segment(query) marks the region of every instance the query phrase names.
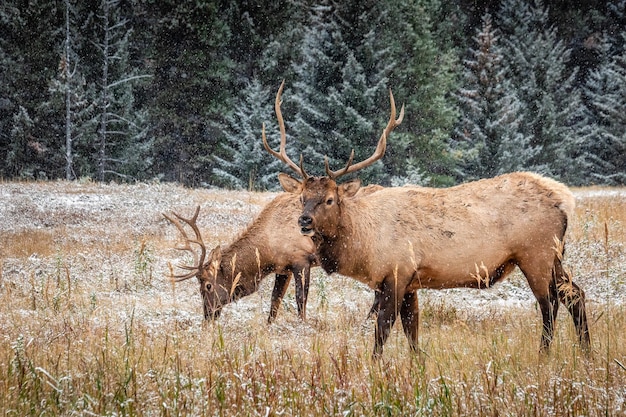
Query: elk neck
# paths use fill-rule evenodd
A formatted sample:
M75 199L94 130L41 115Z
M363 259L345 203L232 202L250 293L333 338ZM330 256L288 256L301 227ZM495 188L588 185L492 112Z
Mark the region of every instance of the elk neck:
M244 236L223 250L221 266L222 271L232 285L238 274L241 274L237 282L237 287L243 290L242 296L250 294L256 291L259 283L266 275L272 272L273 266L266 261L267 257L263 255L263 248L258 246L251 240Z
M331 236L327 235L318 235L317 250L320 264L327 273L336 272L356 279L371 286L373 281L371 266L376 259L378 237L371 230L378 230L377 223L381 213L371 210L368 197L356 197L343 200L341 209L335 233Z
M317 248L318 258L323 269L329 274L336 272L341 273L345 269L348 258L347 254L353 253L354 224L347 210L341 210L336 227L331 234L316 233L314 240Z

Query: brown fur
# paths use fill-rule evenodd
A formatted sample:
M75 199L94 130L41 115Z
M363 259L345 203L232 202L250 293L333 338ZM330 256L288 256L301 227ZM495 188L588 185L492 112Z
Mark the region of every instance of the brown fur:
M200 290L203 300L205 319L213 319L219 315L223 306L237 299L255 292L261 280L270 273L276 274L268 322L272 322L275 318L289 282L295 275L296 297L299 314L304 320L311 266L318 264L312 239L302 235L297 225L297 220L302 207L298 197L288 193L283 193L267 204L258 216L238 238L226 247L217 246L208 254L206 262L199 268L196 275L200 284Z
M310 280L310 268L319 265L314 244L310 237L301 235L297 222L302 210L302 205L298 196L288 193L283 193L267 204L250 225L229 245L223 248L219 245L208 253L207 260L195 275L199 280L205 318L212 319L219 315L223 306L237 299L255 292L261 280L270 273L276 274L268 320L269 324L275 319L289 282L295 276L296 300L299 317L306 320L306 305ZM384 187L373 185L359 189L358 195L372 194Z
M361 183L353 181L338 185L329 177L309 178L303 183L283 174L280 179L285 190L300 195L304 205L303 214L299 220L303 233L313 235L322 267L329 273L336 272L357 279L378 291L378 322L374 355L378 357L399 310L405 332L413 349L417 349L417 325L418 321L417 288L442 289L460 287L485 288L504 278L517 266L522 270L541 308L544 322L541 349L547 352L553 335L553 324L558 308L559 299L567 305L574 319L581 345L586 349L590 346L584 303L584 294L561 268L562 246L555 249L555 238L562 243L568 220L572 216L575 204L574 197L567 187L555 181L532 173L519 172L442 189L415 187L386 188L370 195L355 195ZM564 282L568 284L569 294L561 288Z

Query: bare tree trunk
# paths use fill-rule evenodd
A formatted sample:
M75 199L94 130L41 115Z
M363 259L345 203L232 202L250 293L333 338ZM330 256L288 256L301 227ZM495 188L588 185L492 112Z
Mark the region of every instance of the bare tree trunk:
M66 122L66 180L72 180L74 176L73 171L73 161L72 138L71 104L71 96L70 79L71 75L70 70L70 7L69 0L65 0L66 12L66 23L65 56L65 64L64 73L66 86L65 84Z
M105 177L105 172L107 136L107 115L109 104L108 80L109 52L110 33L109 20L109 2L105 0L103 2L104 36L102 48L103 58L102 92L101 105L101 117L99 133L100 141L98 171L98 177L99 181L104 181Z

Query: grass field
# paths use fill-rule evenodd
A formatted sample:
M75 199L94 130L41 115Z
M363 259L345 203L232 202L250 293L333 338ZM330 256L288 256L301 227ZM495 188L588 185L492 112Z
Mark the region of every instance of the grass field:
M183 416L407 415L444 416L613 416L626 415L626 189L575 189L578 206L567 237L566 264L586 293L593 349L588 358L576 348L573 324L562 307L550 356L538 355L541 325L540 313L523 277L518 273L490 290L421 291L420 356L412 356L399 324L394 328L381 361L372 362L374 323L365 319L373 298L370 290L351 279L314 270L306 323L297 318L292 285L274 324L266 325L273 277L267 277L258 292L226 307L220 320L212 324L204 322L195 280L172 285L166 278L168 261L176 261L182 254L173 250L178 232L160 216L169 209L189 214L197 203L202 206L199 224L210 246L231 241L275 194L190 189L168 184L120 185L54 182L50 183L0 183L0 413L5 416L144 415Z

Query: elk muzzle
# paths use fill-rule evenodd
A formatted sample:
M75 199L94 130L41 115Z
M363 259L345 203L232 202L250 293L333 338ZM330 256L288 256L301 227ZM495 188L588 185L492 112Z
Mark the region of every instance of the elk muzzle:
M204 316L205 320L210 321L215 320L219 318L221 314L222 306L220 305L215 305L215 303L211 303L208 298L203 295L203 304Z
M200 292L203 303L203 308L205 320L215 320L220 317L222 308L225 303L222 301L222 297L226 297L229 295L224 291L215 290L214 286L207 282L201 283Z
M306 236L310 236L314 235L313 224L313 219L308 215L304 214L299 217L298 222L299 225L301 229L301 234Z
M221 313L221 308L216 309L212 309L205 304L204 309L204 316L206 321L211 321L216 320L220 317Z

